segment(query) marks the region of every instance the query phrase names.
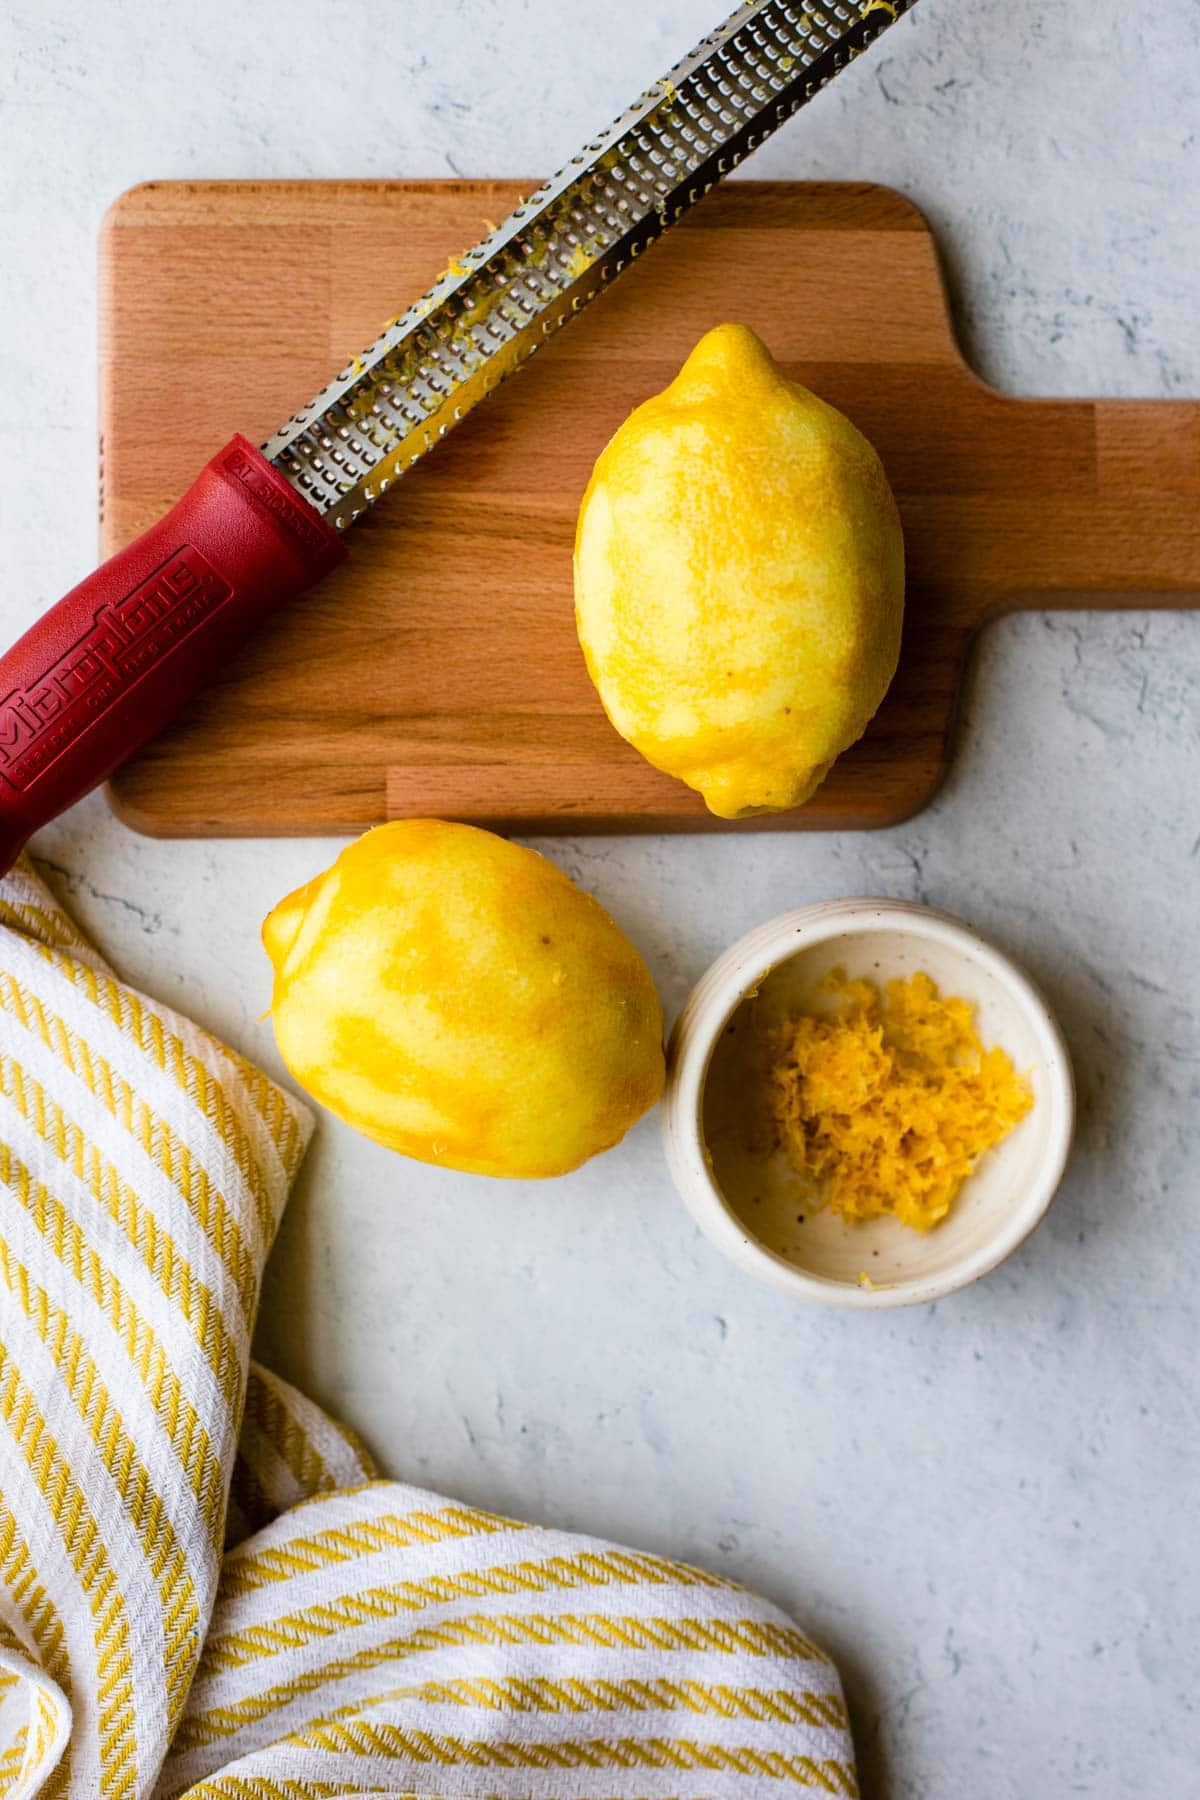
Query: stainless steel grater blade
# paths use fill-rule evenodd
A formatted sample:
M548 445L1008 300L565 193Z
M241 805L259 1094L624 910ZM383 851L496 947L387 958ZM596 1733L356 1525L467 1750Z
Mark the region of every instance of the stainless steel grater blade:
M916 0L819 0L809 7L771 0L744 5L460 261L263 446L263 453L290 485L339 531L352 523L482 398L586 304L685 211L858 55Z

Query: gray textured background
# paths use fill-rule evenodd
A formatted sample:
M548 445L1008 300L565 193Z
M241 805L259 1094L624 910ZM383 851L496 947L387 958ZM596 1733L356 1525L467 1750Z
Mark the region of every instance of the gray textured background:
M668 1188L653 1121L576 1177L528 1190L409 1166L325 1120L271 1267L261 1336L264 1354L359 1426L393 1471L502 1509L615 1535L725 1568L782 1600L839 1656L849 1687L867 1795L933 1800L1052 1800L1073 1794L1176 1800L1196 1792L1198 1641L1198 978L1200 626L1193 615L1010 619L987 636L974 669L955 773L933 810L880 835L572 842L546 846L624 921L649 957L671 1012L710 958L752 923L810 898L861 891L927 898L964 915L1029 964L1061 1011L1082 1081L1082 1132L1070 1175L1044 1227L1004 1269L969 1293L925 1311L866 1319L805 1311L749 1283L699 1241ZM414 0L390 8L361 4L32 5L18 0L0 18L0 426L4 636L15 632L90 566L95 538L95 240L103 209L123 187L146 177L544 173L702 33L721 0L616 0L601 10L549 0ZM928 0L758 157L756 175L882 178L917 198L940 231L964 337L981 372L1011 391L1167 395L1199 392L1197 159L1200 9L1195 0ZM130 836L94 801L41 836L61 890L127 974L271 1061L259 917L335 849L315 843L157 844Z

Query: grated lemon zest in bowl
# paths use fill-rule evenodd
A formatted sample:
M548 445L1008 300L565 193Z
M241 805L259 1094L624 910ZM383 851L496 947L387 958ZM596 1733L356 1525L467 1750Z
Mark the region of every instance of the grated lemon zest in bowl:
M841 968L832 970L816 990L836 1002L834 1012L821 1016L802 1014L764 1031L770 1060L768 1108L780 1145L796 1168L815 1183L819 1202L850 1221L892 1215L911 1228L926 1232L944 1218L982 1154L1000 1142L1033 1105L1032 1089L1002 1048L985 1049L974 1026L974 1007L961 997L944 997L927 974L889 981L883 991L869 980L850 980Z

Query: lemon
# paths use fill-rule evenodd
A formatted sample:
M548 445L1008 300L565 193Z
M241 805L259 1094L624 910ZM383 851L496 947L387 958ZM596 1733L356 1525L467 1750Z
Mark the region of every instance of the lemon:
M487 832L463 825L421 820L379 826L345 849L329 869L282 901L265 920L262 938L274 967L273 1022L280 1055L298 1082L316 1099L362 1133L406 1155L450 1168L495 1176L538 1177L562 1174L615 1143L660 1096L664 1078L662 1010L646 964L602 907L544 857Z
M704 336L668 389L638 407L601 453L582 503L574 555L577 630L593 681L614 727L650 761L700 792L711 812L726 818L799 806L812 795L837 756L861 735L890 685L899 654L904 585L902 532L895 501L874 448L841 413L786 377L749 327L727 323Z

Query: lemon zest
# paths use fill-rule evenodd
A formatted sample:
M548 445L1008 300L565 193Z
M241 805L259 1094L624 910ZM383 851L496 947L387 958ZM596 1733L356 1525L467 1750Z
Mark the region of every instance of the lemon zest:
M891 1215L916 1230L927 1231L947 1215L962 1185L986 1151L1000 1142L1033 1105L1032 1088L1002 1048L984 1048L975 1029L972 1004L960 997L944 997L926 973L888 982L882 992L871 980L849 980L843 969L834 969L816 990L835 1003L832 1013L799 1015L765 1031L770 1059L768 1103L779 1144L798 1171L813 1180L819 1203L850 1221Z

